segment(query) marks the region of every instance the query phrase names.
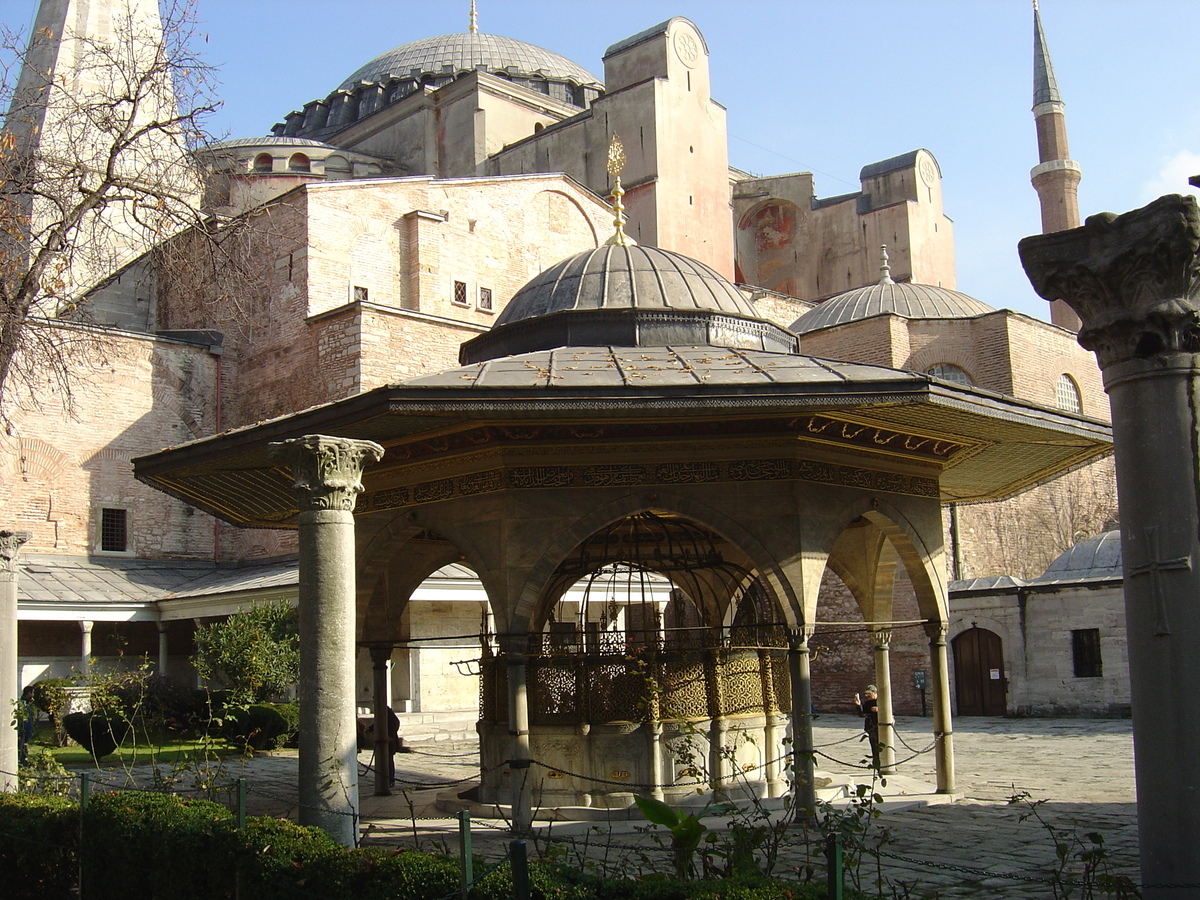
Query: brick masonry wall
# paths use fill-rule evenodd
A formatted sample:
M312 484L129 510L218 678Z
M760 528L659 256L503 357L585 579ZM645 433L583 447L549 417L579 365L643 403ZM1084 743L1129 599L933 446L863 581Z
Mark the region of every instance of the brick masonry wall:
M847 587L833 572L827 569L822 580L819 596L817 618L818 623L811 644L814 650L811 662L813 700L817 712L849 713L854 711L853 695L876 681L872 643L860 609ZM913 672L919 670L930 671L928 641L922 628L918 626L894 627L890 651L894 713L901 715L920 715L921 697L915 686ZM897 573L893 597L893 621L913 621L921 618L909 578L901 568Z

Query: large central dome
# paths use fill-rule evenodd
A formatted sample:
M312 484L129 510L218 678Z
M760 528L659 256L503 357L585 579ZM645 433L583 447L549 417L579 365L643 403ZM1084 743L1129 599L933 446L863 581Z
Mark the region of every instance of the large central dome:
M458 33L427 38L404 44L378 56L358 69L340 85L340 90L350 90L362 83L385 83L392 78L402 78L451 75L479 69L505 77L518 76L522 77L539 76L552 80L602 88L602 84L587 70L557 53L508 37L479 33Z

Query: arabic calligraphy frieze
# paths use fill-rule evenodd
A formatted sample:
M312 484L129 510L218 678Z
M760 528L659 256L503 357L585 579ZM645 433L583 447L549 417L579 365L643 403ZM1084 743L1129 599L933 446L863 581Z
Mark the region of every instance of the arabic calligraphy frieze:
M526 466L493 469L423 482L408 488L392 488L366 494L358 502L360 512L377 511L507 490L669 485L767 481L802 481L934 498L940 496L936 479L897 473L882 472L819 461L776 458L768 459L667 463L651 466L637 464L567 465Z

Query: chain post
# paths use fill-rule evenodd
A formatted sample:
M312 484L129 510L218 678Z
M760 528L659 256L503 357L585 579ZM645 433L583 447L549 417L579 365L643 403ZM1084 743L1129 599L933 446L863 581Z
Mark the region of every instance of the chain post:
M838 835L832 834L827 836L825 848L827 871L827 900L843 900L844 887L843 856L843 850Z
M510 844L510 855L512 870L513 893L512 900L530 900L530 889L526 842L522 840L512 840Z
M237 828L239 832L245 830L246 824L246 813L247 783L245 777L237 778Z
M462 900L467 900L473 878L472 840L471 835L470 814L468 810L461 810L458 815L459 821L459 835L461 874L461 882L462 886L461 893Z

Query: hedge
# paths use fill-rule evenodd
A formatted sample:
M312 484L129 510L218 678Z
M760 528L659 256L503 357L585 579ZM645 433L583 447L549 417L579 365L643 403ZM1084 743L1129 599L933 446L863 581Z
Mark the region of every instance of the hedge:
M147 792L94 793L83 816L72 801L50 797L0 794L0 898L66 900L80 876L84 900L221 900L238 895L263 900L293 900L306 896L332 900L439 900L458 888L460 873L457 859L442 854L343 848L320 830L269 817L250 818L240 833L230 812L216 803ZM763 879L743 878L683 883L663 876L641 880L599 879L571 867L536 861L530 863L531 900L806 900L825 896L823 887ZM472 888L470 900L509 900L513 886L508 866L493 869Z

